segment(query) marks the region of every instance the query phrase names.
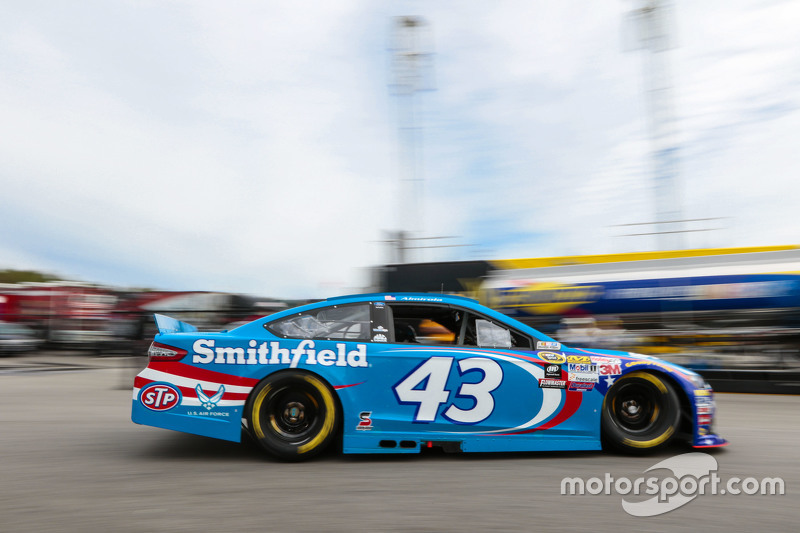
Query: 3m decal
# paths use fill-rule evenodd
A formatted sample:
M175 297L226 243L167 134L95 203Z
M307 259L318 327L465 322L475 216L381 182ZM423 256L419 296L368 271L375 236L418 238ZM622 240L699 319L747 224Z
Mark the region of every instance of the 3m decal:
M600 375L618 375L622 373L622 368L620 363L611 364L600 363L598 366L598 371Z
M414 422L434 422L440 406L448 401L451 392L446 389L446 384L451 371L453 361L453 357L432 357L421 364L394 386L394 391L401 404L417 404L417 410L414 417ZM452 404L442 413L445 418L456 423L465 424L475 424L488 418L494 410L495 402L491 393L502 383L503 373L499 364L491 359L475 357L460 360L457 365L460 376L472 371L481 371L483 375L481 380L476 383L462 383L456 393L458 397L470 397L475 401L471 409L462 409Z

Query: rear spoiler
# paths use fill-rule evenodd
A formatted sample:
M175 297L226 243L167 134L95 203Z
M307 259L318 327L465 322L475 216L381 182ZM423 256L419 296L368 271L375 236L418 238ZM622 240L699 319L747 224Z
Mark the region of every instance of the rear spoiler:
M186 332L194 332L198 331L197 327L167 316L158 314L153 315L160 335L161 334L177 333Z

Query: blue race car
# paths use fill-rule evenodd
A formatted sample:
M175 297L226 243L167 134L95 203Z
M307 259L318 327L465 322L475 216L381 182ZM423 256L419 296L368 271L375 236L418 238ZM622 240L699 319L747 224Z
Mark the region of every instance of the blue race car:
M619 351L570 348L517 321L467 298L446 295L397 293L338 297L277 313L225 332L199 332L195 327L166 316L155 315L159 332L149 350L149 365L135 378L131 418L136 423L239 442L245 429L265 450L283 460L300 460L313 457L339 438L344 453L413 453L435 447L460 452L598 450L605 446L636 453L660 449L677 437L697 448L725 446L727 442L712 431L715 406L711 389L695 372L656 358Z

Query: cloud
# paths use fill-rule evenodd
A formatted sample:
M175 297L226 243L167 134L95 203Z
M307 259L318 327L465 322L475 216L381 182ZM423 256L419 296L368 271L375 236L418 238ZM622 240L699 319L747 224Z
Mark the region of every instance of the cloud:
M392 15L421 15L432 25L435 91L419 94L417 105L425 179L416 236L456 236L445 243L471 246L420 250L414 256L423 261L615 252L652 248L654 239L622 237L629 224L654 219L646 114L642 88L642 54L622 51L626 3L546 2L413 2L368 4L352 1L297 5L274 2L162 2L59 4L13 3L0 25L0 112L4 118L0 148L0 267L40 268L93 281L158 288L224 290L282 297L324 296L366 285L366 267L386 261L385 230L396 230L408 207L399 184L396 101L389 95L388 38ZM726 231L687 236L686 243L712 246L780 244L799 240L790 200L798 197L798 164L792 141L798 125L798 9L792 2L734 1L675 4L678 46L669 56L674 82L684 215L692 218L725 217Z

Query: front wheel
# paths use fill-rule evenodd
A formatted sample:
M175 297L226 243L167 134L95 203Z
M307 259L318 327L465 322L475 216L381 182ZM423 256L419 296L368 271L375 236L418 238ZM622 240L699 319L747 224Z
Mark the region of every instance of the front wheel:
M653 451L666 446L677 431L680 418L680 401L673 385L667 380L649 372L633 372L618 379L606 395L603 406L602 417L602 432L605 442L620 450L631 453L641 453Z
M319 378L311 374L295 371L290 371L271 375L259 383L254 389L246 411L248 427L257 442L266 450L282 460L295 461L307 459L320 453L333 439L338 428L339 414L335 397L330 387Z

